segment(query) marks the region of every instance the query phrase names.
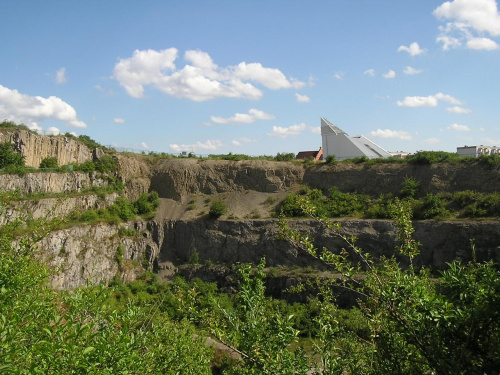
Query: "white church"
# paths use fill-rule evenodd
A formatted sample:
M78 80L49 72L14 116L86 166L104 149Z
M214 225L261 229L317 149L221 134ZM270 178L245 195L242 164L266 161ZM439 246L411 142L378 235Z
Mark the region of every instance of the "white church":
M321 129L323 156L323 160L329 155L334 155L337 160L342 160L365 156L370 159L375 158L388 158L393 156L393 155L364 136L350 136L339 128L324 118L321 118Z

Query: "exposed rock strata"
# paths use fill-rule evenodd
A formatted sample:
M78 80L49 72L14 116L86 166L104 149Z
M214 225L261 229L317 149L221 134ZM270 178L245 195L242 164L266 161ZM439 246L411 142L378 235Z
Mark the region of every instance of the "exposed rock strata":
M108 183L107 179L104 179L96 173L91 174L80 172L58 173L51 173L40 172L36 173L29 173L24 175L6 174L0 174L0 186L3 191L13 191L18 190L23 195L37 193L58 193L79 192L85 189L96 187L105 187Z
M47 157L56 157L59 165L66 165L76 163L82 163L92 159L92 151L87 148L84 144L71 138L62 136L45 136L22 130L4 131L0 132L0 142L8 141L14 144L16 149L20 151L25 158L25 162L27 166L38 168L42 160Z
M23 200L10 202L5 209L4 214L0 216L0 225L4 225L9 221L28 218L36 219L43 218L52 219L57 217L62 218L66 217L74 210L81 210L107 208L115 201L118 196L116 192L101 197L94 194L56 198L44 198L36 200Z
M56 275L52 279L53 286L57 288L72 288L84 285L88 282L97 283L110 281L116 275L128 281L135 279L142 271L142 266L152 269L158 254L158 245L151 240L143 222L137 222L124 225L111 225L107 224L92 225L85 225L57 231L51 233L38 244L41 254L56 271ZM137 236L120 236L118 229L122 226L133 228L137 231ZM119 245L123 246L122 266L117 258L117 250Z

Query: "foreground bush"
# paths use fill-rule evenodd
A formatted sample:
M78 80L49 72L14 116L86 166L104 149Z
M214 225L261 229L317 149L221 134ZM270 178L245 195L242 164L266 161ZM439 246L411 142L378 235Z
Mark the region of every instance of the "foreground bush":
M33 241L27 237L20 240L19 245L14 246L8 237L2 236L0 240L0 373L29 374L211 374L210 365L212 353L193 333L192 329L186 324L174 324L158 312L157 306L149 305L138 307L128 304L121 313L111 308L108 302L114 289L101 286L90 286L66 292L53 290L48 284L49 270L34 258L36 251Z

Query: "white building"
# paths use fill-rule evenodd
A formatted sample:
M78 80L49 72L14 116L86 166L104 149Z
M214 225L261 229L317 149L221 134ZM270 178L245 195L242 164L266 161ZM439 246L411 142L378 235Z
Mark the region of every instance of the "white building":
M341 160L364 156L370 159L375 158L388 158L392 156L389 152L379 146L364 136L350 136L339 128L324 118L321 118L321 129L323 153L323 157L325 160L328 155L334 155L337 160Z
M463 156L478 157L482 155L496 155L494 154L500 155L500 147L492 146L482 146L484 145L476 146L467 146L467 145L463 147L457 147L457 154Z

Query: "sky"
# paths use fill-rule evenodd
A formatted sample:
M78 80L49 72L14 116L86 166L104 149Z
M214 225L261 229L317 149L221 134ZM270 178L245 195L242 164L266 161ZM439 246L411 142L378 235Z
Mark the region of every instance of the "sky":
M316 150L321 146L320 119L324 117L350 135L364 135L388 151L441 150L451 152L464 145L500 146L500 16L497 0L246 0L141 0L72 1L62 0L0 0L3 30L0 36L0 118L24 124L43 134L70 133L89 136L104 145L120 148L171 153L186 151L202 155L234 153L261 155Z

